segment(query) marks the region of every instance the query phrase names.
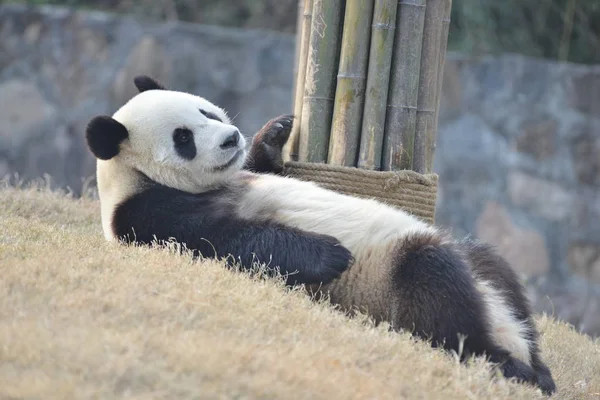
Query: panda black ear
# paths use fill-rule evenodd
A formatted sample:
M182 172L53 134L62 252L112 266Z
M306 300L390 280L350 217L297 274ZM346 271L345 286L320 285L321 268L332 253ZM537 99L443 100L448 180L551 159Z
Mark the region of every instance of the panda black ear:
M161 83L154 79L146 75L139 75L134 78L134 83L140 93L149 90L167 90Z
M91 151L98 159L104 160L108 160L119 154L119 144L129 137L126 127L116 120L109 116L96 116L88 124L86 130L86 138L88 146Z

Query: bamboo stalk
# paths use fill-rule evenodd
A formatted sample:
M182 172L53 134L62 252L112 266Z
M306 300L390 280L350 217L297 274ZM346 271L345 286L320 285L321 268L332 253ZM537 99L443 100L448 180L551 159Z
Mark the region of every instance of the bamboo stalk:
M299 60L301 49L302 30L302 26L304 7L304 0L297 0L297 16L296 21L295 44L295 49L293 71L293 93L295 94L297 82L297 78L299 69Z
M329 145L328 163L346 166L356 166L361 132L362 115L364 103L371 29L374 0L346 0L339 64Z
M361 168L376 170L381 169L381 163L385 124L388 89L390 74L398 0L375 0L370 47L365 99L362 122L359 156L357 166Z
M301 123L300 122L299 160L305 162L327 162L327 157L336 83L336 74L338 66L340 34L344 2L340 0L314 0L307 62Z
M440 43L438 61L438 71L435 106L435 115L434 120L433 133L430 137L430 142L427 150L426 169L427 173L433 171L433 164L435 153L439 120L439 115L442 92L444 77L444 72L447 49L449 30L451 19L452 0L444 0L444 3L442 19L442 25L440 37Z
M412 161L416 120L420 63L425 10L425 0L400 0L398 9L393 53L385 127L382 160L382 170L412 169Z
M290 136L283 149L283 159L285 163L291 160L298 161L299 146L299 142L301 127L303 101L306 70L312 18L312 12L313 0L299 0L298 7L299 14L296 41L296 69L294 95L294 119Z
M423 39L421 57L418 100L416 125L413 160L413 170L423 174L427 168L428 149L431 145L431 138L433 134L435 113L440 47L443 14L445 0L428 0L425 15Z

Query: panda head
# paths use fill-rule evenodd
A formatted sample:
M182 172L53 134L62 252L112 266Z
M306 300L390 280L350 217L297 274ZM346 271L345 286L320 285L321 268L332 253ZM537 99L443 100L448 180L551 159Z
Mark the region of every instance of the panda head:
M225 180L235 172L241 169L246 156L246 140L232 123L224 111L204 98L183 92L167 90L158 82L147 76L137 76L134 82L140 93L133 97L112 116L96 116L89 123L86 130L86 137L89 149L101 163L113 163L142 173L152 180L163 185L188 192L202 192Z

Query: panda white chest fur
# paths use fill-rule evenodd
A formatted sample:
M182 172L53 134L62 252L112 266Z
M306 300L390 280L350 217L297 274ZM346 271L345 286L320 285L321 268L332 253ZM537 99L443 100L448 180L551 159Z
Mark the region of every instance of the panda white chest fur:
M332 302L347 310L356 309L369 313L377 321L387 320L396 329L408 330L414 335L431 341L433 346L457 351L462 345L464 356L486 354L492 362L498 363L504 375L537 385L547 394L556 390L551 374L540 358L535 327L527 299L516 275L505 260L487 245L466 239L457 241L441 231L402 211L372 200L355 198L321 188L314 184L280 176L282 169L281 151L289 135L292 117L284 116L271 120L254 136L250 149L246 149L246 141L221 109L204 99L190 94L167 90L151 78L141 76L134 81L140 92L113 115L92 118L86 132L88 147L98 159L97 172L104 233L107 239L147 244L175 239L197 255L223 258L250 270L258 260L283 274L288 285L304 284L312 291L329 295ZM468 338L461 345L460 336Z

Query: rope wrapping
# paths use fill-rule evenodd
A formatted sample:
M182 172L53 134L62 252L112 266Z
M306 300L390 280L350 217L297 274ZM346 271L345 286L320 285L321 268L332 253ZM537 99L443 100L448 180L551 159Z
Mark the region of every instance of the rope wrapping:
M320 163L289 162L284 165L284 175L306 181L311 181L324 188L345 194L365 198L373 199L403 210L422 219L426 222L433 224L435 220L435 209L437 196L438 174L421 174L410 170L392 171L378 171Z

